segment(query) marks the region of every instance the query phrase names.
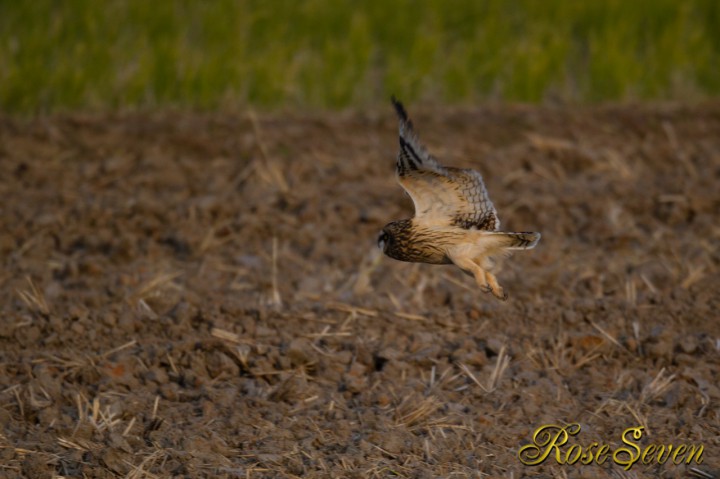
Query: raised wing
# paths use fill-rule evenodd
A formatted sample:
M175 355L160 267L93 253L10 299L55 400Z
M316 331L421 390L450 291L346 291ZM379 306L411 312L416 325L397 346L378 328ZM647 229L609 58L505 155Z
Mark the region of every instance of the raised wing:
M399 120L399 137L400 149L397 160L397 172L400 177L413 171L423 170L427 170L435 172L439 174L443 174L445 170L436 159L429 154L420 142L414 131L413 126L402 103L392 97L391 100L396 110Z
M489 197L480 174L473 170L444 167L426 151L415 133L411 122L402 104L394 98L391 98L400 120L399 135L400 149L397 160L396 170L398 181L415 203L415 219L427 225L450 226L457 226L461 228L494 231L498 230L500 225L496 211Z

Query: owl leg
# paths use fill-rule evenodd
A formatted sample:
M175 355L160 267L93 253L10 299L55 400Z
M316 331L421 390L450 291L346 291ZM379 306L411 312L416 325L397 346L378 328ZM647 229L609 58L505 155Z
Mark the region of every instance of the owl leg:
M491 287L488 283L486 277L487 273L478 264L471 260L466 258L452 258L453 262L466 273L475 277L475 279L482 292L487 293L492 291Z
M495 297L503 301L508 300L508 295L504 290L499 284L495 275L485 270L485 280L491 291Z

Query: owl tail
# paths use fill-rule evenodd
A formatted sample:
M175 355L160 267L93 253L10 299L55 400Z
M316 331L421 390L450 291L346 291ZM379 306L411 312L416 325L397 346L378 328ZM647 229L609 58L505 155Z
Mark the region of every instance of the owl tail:
M525 250L534 248L537 244L541 237L541 234L537 232L496 232L491 233L501 245L503 248L510 250Z

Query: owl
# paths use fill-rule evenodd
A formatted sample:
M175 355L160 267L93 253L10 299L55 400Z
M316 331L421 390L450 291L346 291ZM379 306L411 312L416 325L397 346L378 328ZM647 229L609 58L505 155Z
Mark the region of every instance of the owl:
M396 178L414 203L415 217L390 222L382 230L378 238L378 246L387 256L400 261L434 264L453 264L474 278L481 290L505 301L509 296L500 285L495 275L499 270L502 260L516 250L525 250L535 248L541 236L539 232L511 232L499 231L500 224L496 210L489 197L481 175L475 170L442 166L421 144L403 105L393 97L392 102L399 118L399 150L396 166Z

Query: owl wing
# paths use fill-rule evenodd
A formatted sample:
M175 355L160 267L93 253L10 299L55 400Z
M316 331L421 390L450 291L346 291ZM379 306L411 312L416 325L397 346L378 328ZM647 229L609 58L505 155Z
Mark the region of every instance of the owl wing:
M423 147L413 129L412 124L402 104L394 98L392 100L400 120L399 135L400 148L397 159L396 171L398 181L413 200L416 220L427 225L444 226L456 226L461 228L494 231L498 230L500 225L497 213L490 199L480 174L476 170L444 167Z

